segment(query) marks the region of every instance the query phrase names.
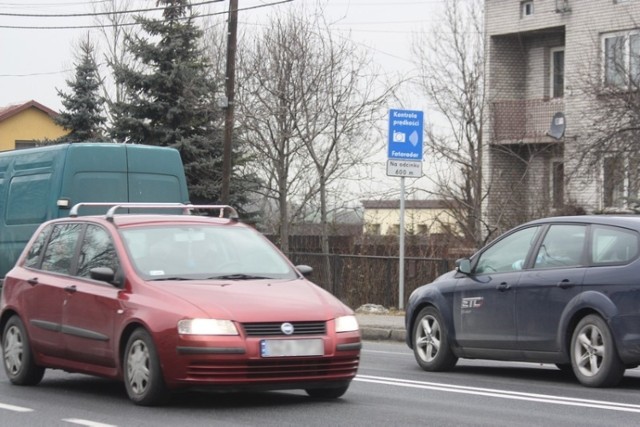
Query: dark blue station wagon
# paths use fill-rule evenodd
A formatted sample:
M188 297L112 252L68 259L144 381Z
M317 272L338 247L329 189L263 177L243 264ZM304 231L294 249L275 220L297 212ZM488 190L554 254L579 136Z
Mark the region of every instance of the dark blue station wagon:
M417 289L410 296L406 312L407 342L420 366L426 371L441 371L453 368L459 358L469 358L550 363L565 371L572 372L582 385L594 387L615 386L621 379L625 370L640 365L640 216L576 216L548 218L529 222L506 233L467 259L458 260L456 269Z

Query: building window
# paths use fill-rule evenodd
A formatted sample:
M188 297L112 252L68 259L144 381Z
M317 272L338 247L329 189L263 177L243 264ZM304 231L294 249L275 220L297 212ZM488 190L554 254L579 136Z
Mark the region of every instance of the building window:
M637 86L640 82L640 32L636 31L632 32L611 34L603 36L603 74L605 86L620 87Z
M36 147L36 141L34 140L28 140L30 141L24 140L16 140L15 143L15 148L16 150Z
M635 154L624 153L603 158L603 197L604 207L637 207L639 203L638 197L640 192L640 155Z
M521 4L521 18L522 18L533 15L534 11L533 0L528 0L530 1L522 1Z
M399 235L400 229L400 225L398 224L392 224L394 225L390 225L388 229L388 234L395 235Z
M631 207L636 208L640 207L640 155L636 154L626 156L627 167L626 174L626 196L627 198L626 203L627 207Z
M624 52L625 36L613 36L604 38L604 83L608 86L623 86L625 83L624 72Z
M629 36L629 47L630 55L629 61L630 77L632 85L636 87L640 84L640 33L636 33Z
M367 226L368 233L374 235L380 235L381 229L381 225L379 224L371 224Z
M624 185L624 162L622 156L617 155L604 158L603 163L603 201L605 207L623 207Z
M551 98L562 98L564 94L564 55L565 51L563 46L562 48L555 48L551 50L550 66L551 74Z
M553 161L552 164L552 204L553 208L561 208L564 204L564 163L561 161Z

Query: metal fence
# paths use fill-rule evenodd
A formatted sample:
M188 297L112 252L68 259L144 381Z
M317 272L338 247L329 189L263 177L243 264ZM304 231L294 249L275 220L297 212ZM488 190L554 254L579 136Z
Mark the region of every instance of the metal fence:
M399 257L310 253L295 252L287 254L295 265L305 264L313 267L313 273L310 279L315 283L333 294L353 309L368 303L382 305L386 307L399 307ZM430 282L440 275L450 270L454 264L453 260L441 258L429 258L405 257L405 286L404 290L405 304L408 297L413 290L422 285Z

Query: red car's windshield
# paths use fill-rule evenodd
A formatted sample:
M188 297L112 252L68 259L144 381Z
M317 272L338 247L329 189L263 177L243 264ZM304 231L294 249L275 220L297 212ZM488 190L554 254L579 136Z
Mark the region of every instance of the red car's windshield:
M202 225L192 226L170 226L135 228L120 230L132 261L141 276L147 280L228 278L233 279L271 278L276 279L292 279L298 276L284 257L263 237L251 229Z

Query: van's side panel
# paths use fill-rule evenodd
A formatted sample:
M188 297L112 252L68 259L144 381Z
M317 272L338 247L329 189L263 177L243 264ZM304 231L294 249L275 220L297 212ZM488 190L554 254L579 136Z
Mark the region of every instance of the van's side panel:
M53 146L34 150L24 150L2 153L0 157L0 278L11 268L38 225L47 220L57 216L56 197L60 190L60 178L67 146Z

